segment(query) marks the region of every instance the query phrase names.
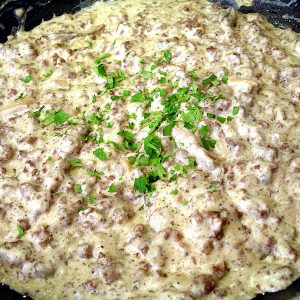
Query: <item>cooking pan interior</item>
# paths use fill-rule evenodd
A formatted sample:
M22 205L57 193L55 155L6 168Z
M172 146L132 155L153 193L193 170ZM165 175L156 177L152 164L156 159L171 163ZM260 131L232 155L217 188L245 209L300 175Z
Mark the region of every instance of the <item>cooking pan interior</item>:
M6 0L0 2L0 43L5 42L10 34L15 34L21 27L28 31L40 24L44 20L49 20L54 16L58 16L67 13L73 13L96 2L98 0L71 0L67 1L55 0ZM227 8L234 7L245 13L257 12L263 14L270 22L279 27L290 27L295 31L300 32L300 0L278 0L274 1L266 0L255 0L253 5L249 7L243 6L238 6L234 0L210 0ZM300 279L285 290L277 293L256 296L255 300L275 300L300 299ZM25 297L11 290L4 285L0 287L0 300L20 300ZM25 9L22 17L18 17L14 11L19 8Z
M71 0L67 1L55 0L2 0L0 3L0 42L5 42L8 35L16 33L19 28L22 27L26 30L30 30L39 24L44 20L50 20L54 15L58 16L64 13L73 13L96 2L98 0ZM257 12L263 14L270 22L279 27L291 27L294 31L300 32L300 0L276 0L272 1L268 0L255 0L253 6L238 6L234 0L210 0L227 8L230 7L234 7L245 13ZM24 8L24 14L21 18L16 16L15 11L16 8Z

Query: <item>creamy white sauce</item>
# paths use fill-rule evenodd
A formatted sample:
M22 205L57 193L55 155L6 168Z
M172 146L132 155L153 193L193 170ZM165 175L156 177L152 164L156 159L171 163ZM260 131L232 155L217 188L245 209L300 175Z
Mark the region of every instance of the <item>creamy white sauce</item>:
M300 98L300 36L290 30L276 29L258 14L243 15L233 10L228 16L225 10L204 1L145 0L139 1L126 0L109 3L99 3L74 15L65 15L43 23L30 32L22 32L0 47L0 260L0 281L36 299L182 299L250 299L258 293L271 292L283 289L299 276L300 174L299 104ZM97 128L102 130L104 142L113 141L121 145L124 140L117 133L124 128L132 132L138 144L148 135L149 128L142 126L144 103L111 100L111 94L96 94L105 89L106 80L93 72L94 60L104 53L112 54L102 62L110 73L122 69L127 77L113 92L119 96L126 88L132 95L140 90L161 87L158 73L151 79L140 77L141 59L149 62L167 50L173 54L171 62L159 64L159 68L171 82L178 81L178 87L165 88L171 93L193 82L187 71L194 70L202 80L213 73L219 78L228 72L228 83L213 87L202 87L200 79L195 82L206 91L224 95L215 103L200 104L204 116L201 125L209 125L212 139L217 141L215 148L207 150L202 147L198 132L194 133L179 123L173 128L172 137L164 137L161 131L157 133L162 140L163 148L173 156L163 166L170 173L174 163L188 165L188 157L193 157L197 165L174 181L158 180L153 195L141 195L133 189L135 179L143 174L143 169L133 168L128 161L133 151L117 152L110 143L97 144L85 138L89 133L97 137ZM41 117L33 118L28 116L42 108L41 113L57 109L69 114L73 124L41 126ZM81 115L90 116L100 110L108 119L93 128ZM231 116L234 106L240 110L229 124L208 118L205 113L214 113L219 116ZM162 97L156 97L149 111L163 110ZM107 160L99 160L92 152L101 147L107 155ZM80 168L71 168L69 160L76 157L84 165ZM104 173L100 178L87 174L87 169ZM18 238L17 225L24 230L24 235ZM117 187L115 192L107 191L112 183ZM128 122L136 124L134 129L128 129ZM89 195L95 196L92 204L88 200ZM188 111L183 103L180 110ZM25 83L30 73L32 79ZM135 112L135 118L128 119Z

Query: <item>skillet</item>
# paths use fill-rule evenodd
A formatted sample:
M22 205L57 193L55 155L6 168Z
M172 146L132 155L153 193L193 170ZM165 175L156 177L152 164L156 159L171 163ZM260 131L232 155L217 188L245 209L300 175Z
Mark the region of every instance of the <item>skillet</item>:
M21 27L28 31L38 25L44 20L50 20L54 15L58 16L67 13L73 13L96 2L98 0L70 0L66 1L56 0L0 0L0 43L4 43L7 39L8 35L16 33ZM239 7L234 0L210 0L226 8L234 7L244 13L259 13L264 15L269 21L278 27L284 28L289 27L300 33L300 0L255 0L253 5L248 7L244 6ZM295 300L300 299L300 279L299 279L285 290L280 292L262 295L258 295L254 300ZM0 300L19 300L24 299L24 295L21 295L4 285L0 285ZM16 15L14 10L18 8L24 8L24 16L19 19ZM31 300L28 296L26 299Z

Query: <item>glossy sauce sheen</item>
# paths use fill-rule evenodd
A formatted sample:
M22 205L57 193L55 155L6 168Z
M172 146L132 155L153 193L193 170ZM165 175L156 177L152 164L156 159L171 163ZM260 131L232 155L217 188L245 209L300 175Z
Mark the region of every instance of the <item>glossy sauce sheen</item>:
M0 234L1 282L36 299L188 299L250 299L258 293L271 292L283 289L299 276L300 180L300 133L299 112L300 90L300 36L289 30L276 29L258 14L243 15L233 10L227 11L205 1L150 0L126 1L99 3L74 15L65 15L44 23L30 32L21 32L0 47ZM93 72L94 60L105 52L112 55L102 61L110 72L122 69L127 77L113 93L119 96L125 88L133 94L145 88L149 90L161 85L156 78L140 77L141 59L148 61L161 56L166 49L174 55L170 62L159 66L172 82L177 81L179 87L190 85L192 79L186 73L194 69L202 80L213 73L219 76L228 71L228 83L208 88L211 93L223 93L222 99L202 106L203 120L201 124L210 126L212 139L218 141L214 149L206 150L200 145L198 133L192 133L179 122L173 129L171 138L158 133L165 149L173 155L172 161L188 165L187 157L194 157L196 165L173 181L157 180L154 193L141 195L133 189L134 181L143 172L129 164L130 151L118 152L109 144L96 145L95 141L83 139L93 130L82 119L82 111L87 117L100 109L108 119L95 127L102 129L104 141L115 141L121 145L123 140L117 133L128 126L128 115L135 113L133 134L138 143L147 135L148 129L142 126L144 103L113 100L108 93L96 97L96 102L92 103L93 96L104 89L105 79ZM44 106L44 112L59 108L73 117L77 124L43 125L29 115ZM229 124L205 117L207 112L223 116L231 115L234 105L240 110ZM101 146L107 154L107 160L99 160L92 152ZM83 167L71 168L68 161L74 157L81 160ZM156 111L162 108L158 95L149 110ZM87 174L87 168L105 173L99 178ZM17 224L23 229L24 235L18 238ZM33 79L25 84L24 79L30 73ZM107 191L113 182L117 191ZM93 204L87 200L90 194L95 198ZM171 166L166 162L164 166L169 173Z

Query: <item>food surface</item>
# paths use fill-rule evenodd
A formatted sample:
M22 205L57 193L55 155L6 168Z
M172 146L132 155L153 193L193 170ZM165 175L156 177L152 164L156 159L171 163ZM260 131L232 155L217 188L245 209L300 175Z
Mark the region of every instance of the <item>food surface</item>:
M225 10L205 1L151 0L98 3L74 15L65 15L44 23L30 32L21 32L0 47L0 281L36 299L252 299L256 294L283 289L299 276L300 180L300 36L290 30L276 29L261 16L254 14L243 15L233 10Z

